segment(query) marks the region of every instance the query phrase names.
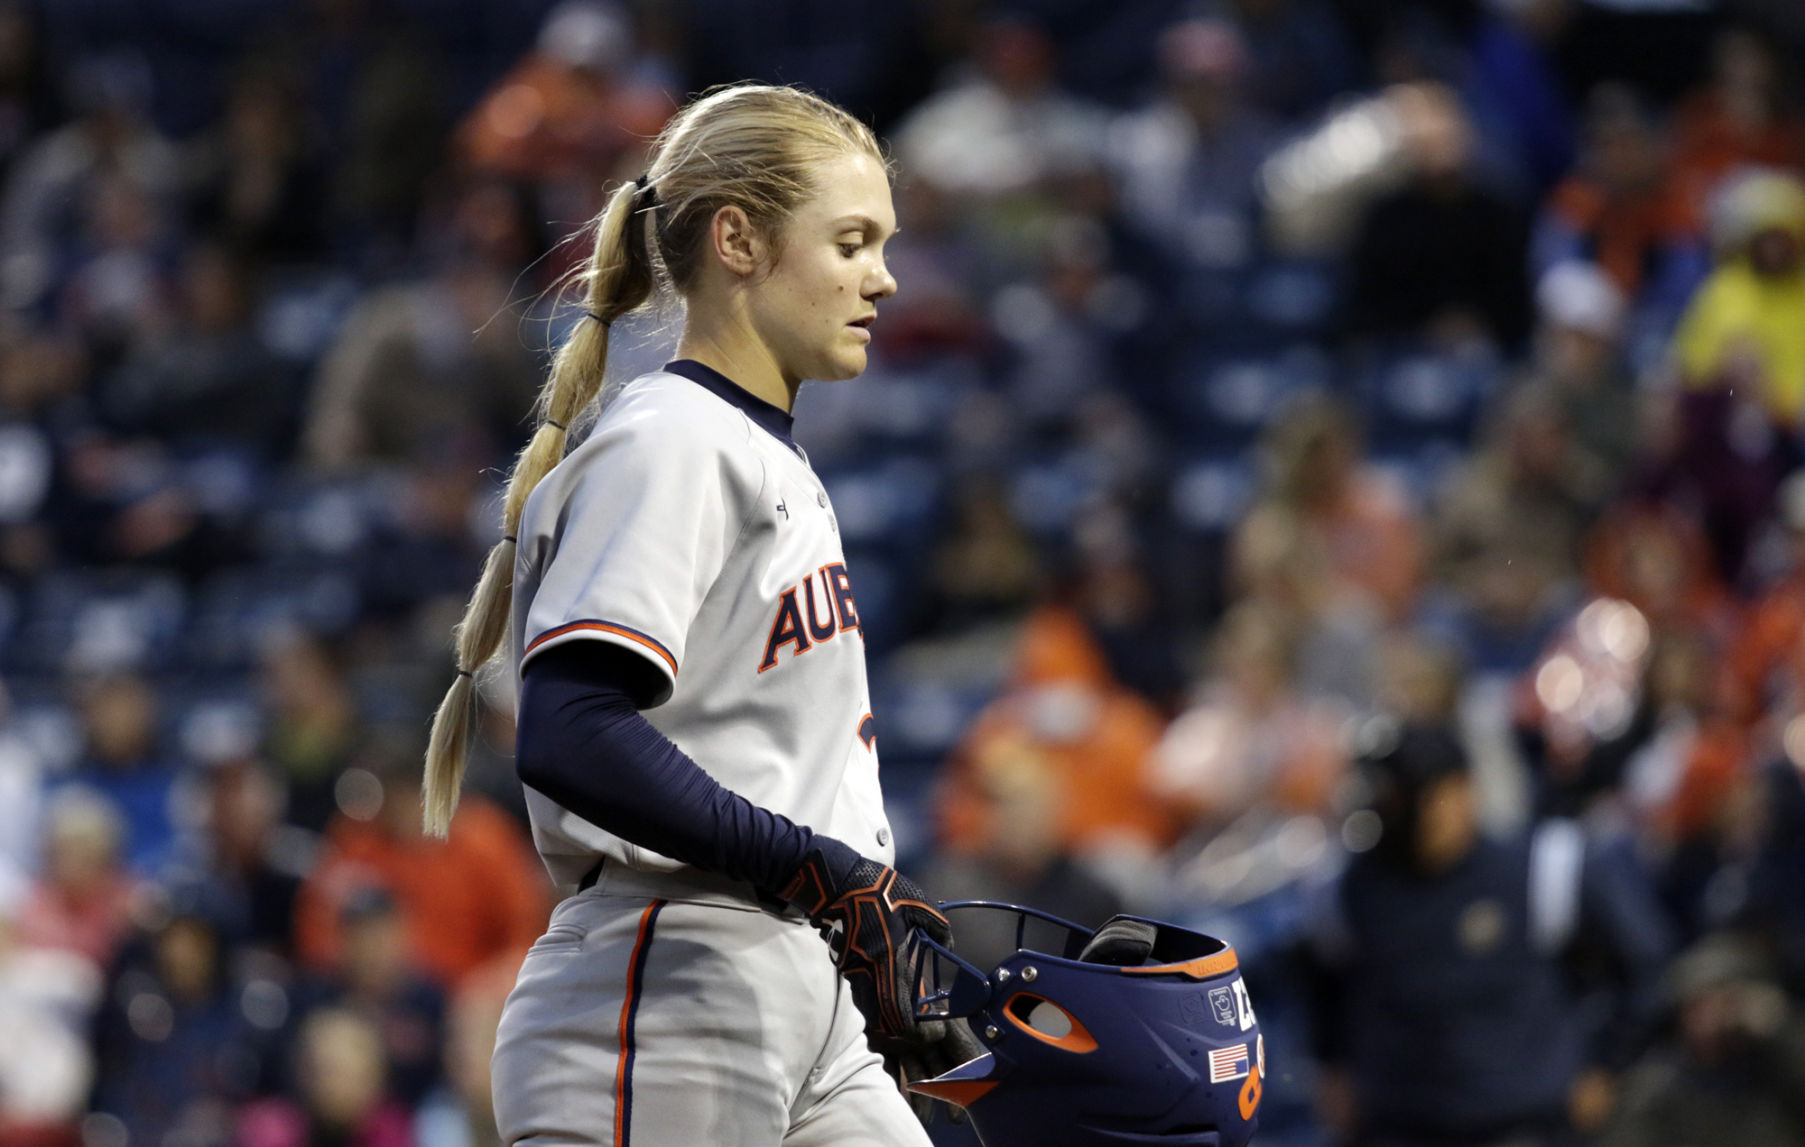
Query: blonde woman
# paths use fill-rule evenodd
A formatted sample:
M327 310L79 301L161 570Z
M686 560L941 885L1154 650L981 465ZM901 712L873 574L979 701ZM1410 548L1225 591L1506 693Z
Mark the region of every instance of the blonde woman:
M507 640L521 687L517 760L541 857L566 896L527 959L502 1017L492 1072L497 1123L508 1144L926 1144L897 1082L962 1062L981 1051L964 1023L920 1022L914 1011L916 933L948 941L948 923L915 885L898 875L879 785L860 616L827 493L790 437L791 411L801 381L849 379L864 370L872 320L895 288L882 252L895 227L887 165L870 130L838 107L792 88L743 85L712 92L683 109L657 141L645 176L617 190L598 220L585 286L586 316L558 354L541 399L541 423L509 479L504 527L458 633L459 674L436 717L426 773L427 825L443 832L456 805L476 674ZM611 323L666 291L680 297L686 314L676 361L612 393L579 443L568 435L602 388Z

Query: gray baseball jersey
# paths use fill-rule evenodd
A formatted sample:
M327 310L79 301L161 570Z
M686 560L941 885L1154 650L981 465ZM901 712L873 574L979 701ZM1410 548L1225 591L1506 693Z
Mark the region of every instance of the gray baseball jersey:
M519 527L513 603L512 661L516 675L532 656L559 643L589 639L614 643L639 653L664 676L667 689L645 718L724 786L754 803L844 841L867 856L892 864L894 851L882 803L860 620L828 493L788 434L789 416L696 362L680 361L628 383L604 409L589 436L540 482L528 499ZM680 863L612 835L529 789L527 799L536 845L555 881L568 893L601 854L640 870L680 870Z

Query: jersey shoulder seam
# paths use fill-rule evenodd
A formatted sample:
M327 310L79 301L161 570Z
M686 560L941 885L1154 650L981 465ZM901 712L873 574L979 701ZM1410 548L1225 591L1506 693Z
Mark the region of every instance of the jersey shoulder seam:
M761 456L758 460L761 472L760 481L754 495L749 501L747 512L735 537L727 552L729 558L736 553L762 503L765 488L769 483L769 467Z

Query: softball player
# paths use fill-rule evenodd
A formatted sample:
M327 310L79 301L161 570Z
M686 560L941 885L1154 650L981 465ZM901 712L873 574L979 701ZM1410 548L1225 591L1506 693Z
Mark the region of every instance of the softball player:
M538 849L565 897L526 960L502 1018L492 1072L497 1123L508 1144L926 1144L925 1134L890 1071L916 1079L980 1054L969 1028L914 1018L914 932L950 939L945 918L891 864L894 849L882 804L861 621L828 495L790 436L790 410L802 379L847 379L862 372L876 306L896 290L882 254L894 224L887 168L870 130L836 106L788 87L740 86L716 91L682 110L656 143L646 176L617 190L599 219L585 282L588 314L558 354L541 399L542 421L508 482L504 540L493 550L458 633L459 674L436 716L427 765L427 826L442 833L456 805L475 674L507 638L520 685L518 759ZM687 310L678 360L612 394L584 439L571 446L567 430L601 390L611 323L664 289L680 294Z

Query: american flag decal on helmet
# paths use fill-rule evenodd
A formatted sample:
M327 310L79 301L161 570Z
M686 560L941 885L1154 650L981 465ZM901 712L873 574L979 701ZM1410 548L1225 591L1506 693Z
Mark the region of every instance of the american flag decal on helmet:
M1213 1050L1209 1054L1210 1082L1217 1083L1239 1079L1248 1075L1250 1067L1248 1045L1241 1043L1229 1047Z

